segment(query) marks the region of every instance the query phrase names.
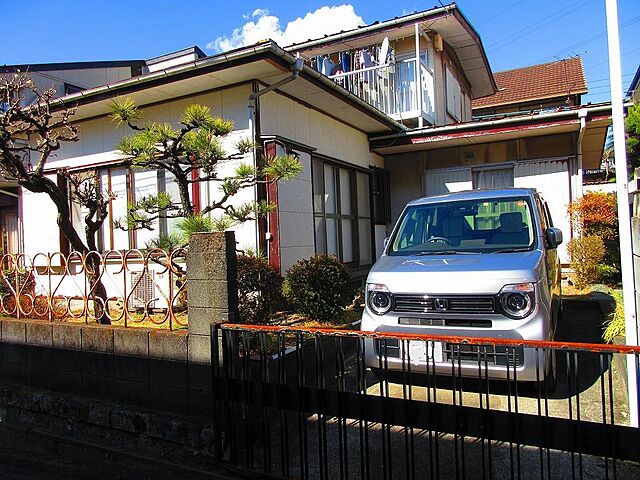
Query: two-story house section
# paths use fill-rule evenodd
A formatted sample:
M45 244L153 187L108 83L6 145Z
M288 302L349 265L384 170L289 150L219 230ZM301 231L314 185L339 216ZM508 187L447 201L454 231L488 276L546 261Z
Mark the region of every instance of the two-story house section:
M351 93L358 96L394 119L412 127L436 126L471 120L471 100L493 94L497 89L479 36L454 3L447 6L411 14L287 47L289 51L298 55L320 72L332 79Z
M495 94L472 101L472 113L474 118L479 119L492 116L497 117L507 114L533 112L553 109L573 107L581 105L581 97L588 92L582 60L580 57L572 57L547 63L528 66L494 73L494 77L499 90Z

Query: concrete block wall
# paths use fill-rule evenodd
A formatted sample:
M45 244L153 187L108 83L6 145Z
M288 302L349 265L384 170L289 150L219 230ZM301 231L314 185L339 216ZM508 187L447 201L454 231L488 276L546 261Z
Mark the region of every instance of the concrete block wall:
M167 331L92 325L53 323L35 320L12 320L0 320L0 381L149 408L183 415L210 418L212 411L210 362L190 361L188 331Z
M233 232L192 235L188 257L189 330L176 331L31 320L0 319L0 381L145 407L157 410L198 417L211 418L213 405L211 383L211 326L216 323L234 320L237 309L237 278L235 240Z

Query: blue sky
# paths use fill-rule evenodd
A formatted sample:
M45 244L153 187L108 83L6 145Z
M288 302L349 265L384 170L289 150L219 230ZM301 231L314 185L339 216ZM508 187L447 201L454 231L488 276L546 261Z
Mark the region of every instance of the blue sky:
M368 23L434 7L437 1L412 1L346 0L339 2L304 0L281 2L255 0L240 2L221 2L209 0L158 0L66 1L46 2L31 0L0 0L1 11L12 21L3 22L3 31L0 37L0 64L35 63L100 60L145 59L192 45L198 45L210 54L215 51L206 47L216 40L233 41L233 30L263 17L284 32L288 23L324 6L352 5L355 16ZM582 55L590 93L585 100L595 102L609 100L605 7L605 0L458 0L459 7L481 35L493 71L497 71L539 63L578 54ZM623 84L625 91L640 62L640 11L637 0L619 0ZM335 15L327 21L332 24L336 19Z

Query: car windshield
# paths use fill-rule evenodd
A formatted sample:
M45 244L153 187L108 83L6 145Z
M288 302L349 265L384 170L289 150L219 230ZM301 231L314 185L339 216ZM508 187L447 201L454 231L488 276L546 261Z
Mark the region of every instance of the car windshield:
M535 247L536 235L529 200L525 197L502 198L452 201L408 206L404 213L399 226L390 243L387 255L415 255L481 253L492 253L530 250Z

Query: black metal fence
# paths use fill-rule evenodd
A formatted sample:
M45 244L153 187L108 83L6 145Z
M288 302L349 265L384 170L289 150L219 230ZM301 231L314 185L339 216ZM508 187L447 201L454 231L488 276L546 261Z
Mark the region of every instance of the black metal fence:
M218 460L245 469L287 478L349 479L382 478L476 479L509 478L639 478L640 472L640 431L630 424L623 368L639 369L640 348L592 344L540 342L374 333L323 329L302 329L224 324L213 327L212 337L216 435L215 451Z

